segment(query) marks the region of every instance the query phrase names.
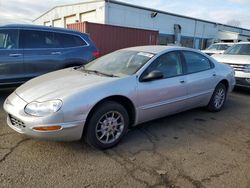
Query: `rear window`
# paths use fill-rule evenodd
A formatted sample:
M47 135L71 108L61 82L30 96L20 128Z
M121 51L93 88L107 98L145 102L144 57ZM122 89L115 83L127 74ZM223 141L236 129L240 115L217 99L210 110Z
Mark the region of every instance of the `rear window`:
M86 43L81 37L74 35L59 33L55 33L55 39L59 41L61 42L59 43L61 43L63 47L67 48L68 47L76 47L88 45Z

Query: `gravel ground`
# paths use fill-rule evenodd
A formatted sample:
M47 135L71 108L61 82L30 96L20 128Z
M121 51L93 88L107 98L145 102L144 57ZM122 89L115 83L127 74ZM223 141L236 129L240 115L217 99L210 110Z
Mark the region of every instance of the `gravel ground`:
M13 132L6 124L6 115L0 106L0 187L72 187L168 187L201 188L205 187L220 188L250 188L250 91L237 90L230 95L223 111L219 113L211 113L200 108L147 123L132 129L117 147L104 151L99 151L91 148L81 141L68 143L36 140ZM0 91L0 105L2 106L3 100L9 95L11 91Z

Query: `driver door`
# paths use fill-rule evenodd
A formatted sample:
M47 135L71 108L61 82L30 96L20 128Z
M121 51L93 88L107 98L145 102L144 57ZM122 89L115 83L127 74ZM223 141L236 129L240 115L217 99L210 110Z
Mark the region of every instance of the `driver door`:
M172 114L176 113L185 109L186 107L187 88L186 85L186 77L183 73L183 66L179 52L173 51L174 52L169 52L159 57L153 62L151 64L141 76L142 77L148 74L152 71L157 70L163 72L163 78L151 81L139 81L138 86L138 94L137 99L139 108L138 121L140 123Z

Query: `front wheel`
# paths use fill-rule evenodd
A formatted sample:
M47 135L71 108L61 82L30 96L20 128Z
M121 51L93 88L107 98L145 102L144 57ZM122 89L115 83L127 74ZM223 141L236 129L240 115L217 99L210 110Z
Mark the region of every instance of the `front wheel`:
M129 123L129 117L127 112L125 108L120 104L115 102L109 101L97 106L97 107L94 112L91 116L87 124L87 126L85 132L85 139L87 143L96 148L101 149L105 149L110 148L114 146L119 143L121 139L127 131Z
M214 92L207 107L208 110L214 112L219 112L223 107L225 103L227 95L227 90L224 84L223 83L219 83L216 87Z

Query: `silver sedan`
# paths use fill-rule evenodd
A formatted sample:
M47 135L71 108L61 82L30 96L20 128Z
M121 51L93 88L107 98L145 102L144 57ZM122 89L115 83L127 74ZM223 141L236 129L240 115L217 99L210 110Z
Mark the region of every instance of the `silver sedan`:
M110 148L118 143L130 127L158 118L190 109L204 106L211 111L218 112L223 108L228 92L232 91L235 84L234 71L229 65L221 64L199 51L186 48L177 47L155 46L144 46L140 47L129 48L117 51L102 57L82 67L78 67L70 68L54 72L35 78L16 89L6 100L4 104L4 108L7 113L7 123L11 128L20 133L39 138L68 141L79 140L83 137L91 145L97 148L102 149Z

